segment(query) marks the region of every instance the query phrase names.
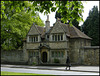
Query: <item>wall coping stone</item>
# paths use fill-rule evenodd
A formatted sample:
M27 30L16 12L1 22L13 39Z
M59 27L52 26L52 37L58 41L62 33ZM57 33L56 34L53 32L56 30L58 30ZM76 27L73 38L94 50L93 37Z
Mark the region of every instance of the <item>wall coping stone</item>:
M84 49L99 49L100 47L98 46L85 46L80 48Z
M0 50L3 51L23 51L23 49L19 49L21 50L17 49L19 50L14 49L16 50Z

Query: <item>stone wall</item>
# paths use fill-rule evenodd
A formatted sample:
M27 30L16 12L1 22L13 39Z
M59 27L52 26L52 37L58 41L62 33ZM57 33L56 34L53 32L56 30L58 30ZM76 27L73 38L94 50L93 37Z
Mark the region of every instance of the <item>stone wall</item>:
M78 65L79 52L79 48L83 45L81 44L80 43L80 39L70 39L69 48L69 55L71 63L76 65L77 63Z
M82 47L79 52L79 64L84 65L99 65L99 46L84 46L86 47Z
M70 41L69 46L69 55L71 63L77 65L79 64L79 57L80 59L79 55L80 57L79 51L80 53L80 48L86 46L90 46L91 44L90 40L79 38L77 38L73 39L75 38L68 40Z
M23 56L24 58L23 54L23 50L16 50L6 51L2 50L1 53L1 63L17 63L18 64L23 63L21 64L25 63L27 62L25 62Z
M67 42L65 41L60 41L58 42L54 41L56 42L51 42L49 43L49 47L52 49L57 49L68 48L67 46Z
M85 46L82 44L81 43L79 39L75 40L77 39L73 39L72 41L71 39L70 48L71 49L58 49L60 50L56 49L50 49L49 54L50 59L50 63L54 63L54 58L50 55L52 55L51 52L54 51L64 51L64 57L60 58L62 57L58 57L59 61L60 59L60 64L65 64L66 59L67 55L67 53L69 53L68 55L70 55L70 60L72 64L75 63L73 64L82 65L99 65L99 46L90 46L90 43L89 46ZM29 59L28 53L29 51L25 49L27 48L24 42L24 49L22 50L16 50L6 51L2 50L4 51L1 50L1 63L5 62L8 63L8 62L11 63L19 63L17 64L22 63L24 64L28 63ZM32 58L33 62L37 62L37 58L35 57ZM56 46L57 44L55 43L51 43L52 45L50 46L58 47ZM38 48L37 50L35 49L32 51L38 51ZM39 45L38 43L35 44ZM85 41L81 42L84 43L84 42ZM59 42L58 44L60 45ZM65 44L64 46L66 46ZM41 55L40 53L39 55Z
M40 45L40 43L38 42L34 42L36 43L26 43L26 49L38 49L38 48Z

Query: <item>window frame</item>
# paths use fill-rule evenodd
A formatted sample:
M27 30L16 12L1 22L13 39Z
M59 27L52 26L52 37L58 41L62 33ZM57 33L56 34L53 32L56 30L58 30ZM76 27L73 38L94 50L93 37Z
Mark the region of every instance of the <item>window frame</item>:
M31 36L29 36L29 42L33 42L33 37Z
M38 35L34 35L36 36L29 36L29 42L38 42Z
M63 33L59 34L52 34L52 41L63 41L64 40L63 35Z

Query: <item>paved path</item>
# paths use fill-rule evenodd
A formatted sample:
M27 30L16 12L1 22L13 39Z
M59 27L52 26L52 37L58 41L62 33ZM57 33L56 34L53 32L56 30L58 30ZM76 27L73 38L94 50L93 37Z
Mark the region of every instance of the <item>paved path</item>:
M43 74L56 75L99 75L99 73L87 72L82 72L70 71L66 71L52 70L47 70L37 69L33 69L19 68L15 68L5 67L1 67L1 71L15 72L26 73L30 73Z
M65 68L67 67L61 66L63 67L59 66L35 66L21 65L13 65L1 64L1 67L5 67L16 68L23 68L32 69L36 69L49 70L54 70L65 71ZM90 72L99 73L99 66L73 66L72 65L71 70L67 70L70 71L83 72Z

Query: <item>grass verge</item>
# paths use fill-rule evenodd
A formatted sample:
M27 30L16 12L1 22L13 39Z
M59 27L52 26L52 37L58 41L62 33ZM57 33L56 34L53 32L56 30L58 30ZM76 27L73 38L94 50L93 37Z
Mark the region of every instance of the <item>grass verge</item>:
M13 72L1 71L1 75L41 75L50 76L52 75L41 74L29 73L23 73ZM52 76L54 76L53 74Z

